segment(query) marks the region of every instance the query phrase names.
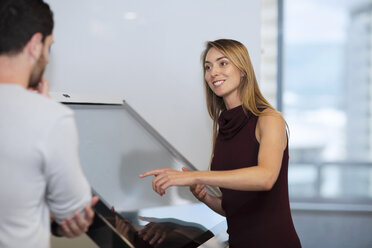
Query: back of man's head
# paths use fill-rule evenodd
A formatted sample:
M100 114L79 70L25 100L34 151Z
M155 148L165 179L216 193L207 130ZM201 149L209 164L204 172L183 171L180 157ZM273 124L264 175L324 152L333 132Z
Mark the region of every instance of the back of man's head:
M4 54L9 55L16 54L22 51L25 46L31 38L33 34L40 32L43 36L43 42L46 36L52 33L54 24L53 19L53 14L48 5L41 0L0 0L0 55Z

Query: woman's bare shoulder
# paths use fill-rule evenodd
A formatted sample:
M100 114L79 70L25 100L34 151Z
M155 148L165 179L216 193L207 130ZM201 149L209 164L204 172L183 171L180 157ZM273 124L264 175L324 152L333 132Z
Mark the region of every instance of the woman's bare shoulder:
M281 113L282 112L280 112L275 109L271 108L267 108L265 109L261 112L260 118L261 117L267 117L267 116L271 117L275 117L279 118L284 119Z
M261 140L264 136L267 137L282 139L283 137L283 145L285 145L286 141L286 123L281 113L274 109L270 109L268 108L263 111L262 112L258 119L257 123L256 136L258 141L261 142Z
M275 109L267 108L261 112L261 114L258 119L258 126L263 127L275 125L280 126L285 126L285 122L286 123L281 113Z

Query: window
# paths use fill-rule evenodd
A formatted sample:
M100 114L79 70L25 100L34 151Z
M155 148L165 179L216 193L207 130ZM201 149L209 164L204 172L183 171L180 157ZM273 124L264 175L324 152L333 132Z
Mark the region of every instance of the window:
M290 129L290 158L289 181L290 195L293 200L348 202L372 202L372 1L358 0L353 1L287 0L283 4L283 43L282 71L283 75L282 110Z

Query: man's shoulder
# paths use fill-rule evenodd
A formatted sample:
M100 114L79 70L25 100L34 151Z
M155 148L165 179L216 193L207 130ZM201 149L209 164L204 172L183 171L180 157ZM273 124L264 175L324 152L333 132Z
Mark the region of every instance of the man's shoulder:
M69 108L61 103L58 102L50 98L49 98L39 95L36 96L41 99L39 99L41 105L42 105L45 110L46 111L51 113L48 114L52 114L53 113L57 115L72 115L73 113L73 111Z
M61 116L69 115L73 115L73 111L71 109L64 105L50 98L31 92L30 91L27 98L29 98L30 103L35 109L35 111L40 112L40 114L47 116L50 118L55 117L53 118L57 118Z

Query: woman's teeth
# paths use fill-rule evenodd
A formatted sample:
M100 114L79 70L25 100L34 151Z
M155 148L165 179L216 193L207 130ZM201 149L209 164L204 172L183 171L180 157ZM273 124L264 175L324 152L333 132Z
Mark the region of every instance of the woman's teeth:
M222 80L214 82L213 83L214 86L218 86L222 84L224 81Z

